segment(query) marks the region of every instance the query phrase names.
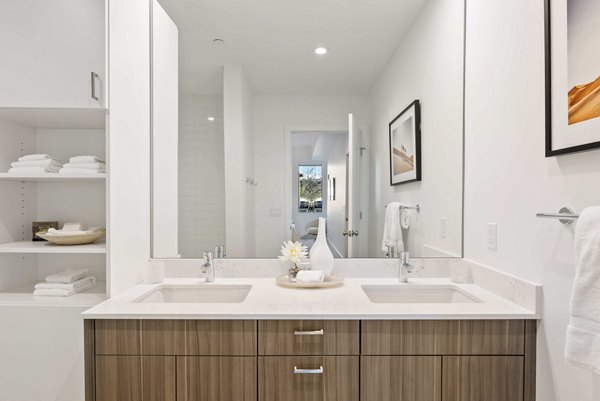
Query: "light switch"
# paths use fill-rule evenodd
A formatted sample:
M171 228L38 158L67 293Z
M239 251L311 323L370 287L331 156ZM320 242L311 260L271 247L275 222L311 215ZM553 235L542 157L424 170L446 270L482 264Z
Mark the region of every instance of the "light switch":
M282 216L282 212L280 208L270 208L268 212L268 216L271 217L280 217Z

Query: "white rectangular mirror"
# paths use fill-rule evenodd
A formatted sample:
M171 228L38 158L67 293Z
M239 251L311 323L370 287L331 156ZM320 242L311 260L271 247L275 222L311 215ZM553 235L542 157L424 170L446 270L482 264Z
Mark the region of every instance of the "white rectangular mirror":
M227 258L272 258L278 256L283 241L300 241L310 248L315 241L319 216L326 219L327 244L336 258L385 258L387 246L409 251L412 257L462 257L463 189L464 0L386 0L375 2L269 0L258 7L244 0L154 0L153 41L153 256L195 258L222 245Z

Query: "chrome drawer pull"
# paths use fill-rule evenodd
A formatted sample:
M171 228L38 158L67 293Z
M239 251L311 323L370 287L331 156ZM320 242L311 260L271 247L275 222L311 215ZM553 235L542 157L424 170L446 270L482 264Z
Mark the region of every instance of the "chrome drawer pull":
M324 329L319 329L321 330L307 331L302 331L296 330L294 331L294 335L299 336L309 336L320 335L324 335Z
M321 366L317 369L300 369L295 366L294 365L294 369L293 373L296 374L323 374L324 372L323 366Z

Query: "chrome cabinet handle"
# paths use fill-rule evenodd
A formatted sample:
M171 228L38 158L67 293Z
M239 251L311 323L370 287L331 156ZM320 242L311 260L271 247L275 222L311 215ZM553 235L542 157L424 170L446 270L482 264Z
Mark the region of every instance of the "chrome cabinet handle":
M324 329L319 329L321 330L305 331L294 330L294 335L299 336L307 336L324 335Z
M359 232L355 230L351 230L349 231L345 231L343 232L343 236L354 237L359 235Z
M323 366L318 367L320 368L314 369L300 369L295 366L294 367L293 373L296 374L322 374L324 373L324 369Z
M91 97L95 100L99 101L99 98L96 92L96 79L100 77L99 76L96 72L91 72Z

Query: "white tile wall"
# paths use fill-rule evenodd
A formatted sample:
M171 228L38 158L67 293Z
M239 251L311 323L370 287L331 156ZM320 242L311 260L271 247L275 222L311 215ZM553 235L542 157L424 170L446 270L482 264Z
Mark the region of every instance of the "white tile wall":
M179 98L179 252L182 257L190 258L201 257L203 251L213 250L215 246L225 243L225 207L223 128L223 101L221 97L186 95ZM210 116L214 117L215 121L207 121Z

